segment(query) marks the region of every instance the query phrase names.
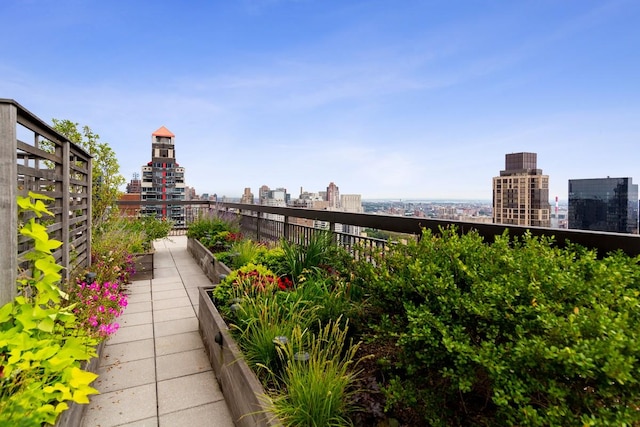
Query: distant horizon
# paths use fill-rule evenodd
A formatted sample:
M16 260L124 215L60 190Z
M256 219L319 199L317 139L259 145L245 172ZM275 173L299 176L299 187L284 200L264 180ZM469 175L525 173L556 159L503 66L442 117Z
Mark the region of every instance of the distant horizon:
M382 197L362 197L362 202L384 202L382 201L391 202L438 202L443 203L447 202L454 203L463 203L468 202L485 203L490 205L493 203L493 199L470 198L421 198L409 197L405 198L397 197L390 198ZM223 195L218 195L216 192L212 193L205 192L198 195L205 194L211 195L216 194L219 199L224 197L234 199L241 199L242 195L235 196ZM563 200L559 198L558 201L559 204L568 203L568 199ZM552 206L555 205L555 197L549 200L549 202ZM298 199L298 197L294 197L290 192L292 199ZM347 193L350 194L360 194L358 193ZM254 199L256 197L254 192Z

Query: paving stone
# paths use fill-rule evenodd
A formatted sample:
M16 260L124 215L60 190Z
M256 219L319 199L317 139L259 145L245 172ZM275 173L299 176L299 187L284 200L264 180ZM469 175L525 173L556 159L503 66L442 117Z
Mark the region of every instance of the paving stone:
M165 299L170 299L179 298L187 296L186 290L182 287L181 289L162 291L153 291L153 300L155 301Z
M172 267L168 268L154 268L153 277L156 278L160 278L179 277L179 273L177 269L178 268Z
M152 358L155 356L153 339L144 339L146 340L134 341L117 344L109 344L105 345L102 356L101 354L100 366L106 366L117 363L122 363L142 359Z
M189 426L227 427L233 427L234 423L227 407L226 402L224 400L207 404L191 408L162 415L158 418L160 427Z
M146 384L156 383L156 368L154 358L148 358L128 362L111 364L111 365L99 368L97 372L99 376L92 385L102 393L129 388Z
M191 300L187 297L181 297L179 298L168 299L160 300L155 300L153 303L153 307L154 311L167 309L171 308L182 307L191 307Z
M204 347L201 337L198 331L190 331L184 333L160 337L156 337L155 344L155 354L158 356L163 356L169 354L199 349Z
M83 427L111 427L123 425L128 425L145 420L151 419L153 420L157 419L157 406L156 385L153 383L116 391L91 396L91 402L85 412L83 419Z
M156 338L171 335L180 334L185 332L194 331L198 331L198 320L194 317L163 322L154 322L154 331Z
M147 311L143 312L135 313L128 313L126 312L117 319L117 321L120 325L120 327L141 325L144 324L149 324L153 322L152 313L153 312Z
M166 309L158 310L154 310L153 315L154 321L159 322L165 322L178 319L190 318L196 315L191 305L184 307L177 307Z
M158 414L162 415L177 411L223 400L224 398L212 370L201 373L157 382L158 396Z
M153 338L153 324L142 324L144 325L129 326L121 327L113 336L108 339L108 344L116 344L120 343Z
M178 353L174 353L162 356L158 356L156 360L157 372L157 377L158 381L190 375L211 370L212 368L204 348L193 350Z
M124 310L123 314L128 314L144 312L148 312L152 311L151 300L139 302L131 303L129 302Z

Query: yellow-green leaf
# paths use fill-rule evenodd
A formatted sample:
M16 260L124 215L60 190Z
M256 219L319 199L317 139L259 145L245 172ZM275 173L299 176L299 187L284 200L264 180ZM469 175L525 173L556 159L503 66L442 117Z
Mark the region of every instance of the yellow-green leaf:
M94 373L86 371L76 367L71 368L71 378L69 379L69 383L72 387L77 388L81 387L86 386L96 379L98 375Z

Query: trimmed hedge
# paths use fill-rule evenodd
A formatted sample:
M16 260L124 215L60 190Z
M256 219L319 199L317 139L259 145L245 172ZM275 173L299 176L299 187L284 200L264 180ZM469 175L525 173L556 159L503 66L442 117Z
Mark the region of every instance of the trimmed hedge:
M617 252L598 259L596 252L574 245L563 248L555 247L551 239L528 236L512 241L506 234L487 244L475 232L460 236L455 229L447 229L437 236L426 230L419 242L391 246L387 250L373 255L373 262L356 262L355 281L369 297L370 323L375 339L398 348L394 354L378 361L388 381L385 387L388 409L417 408L421 417L430 425L564 425L632 425L640 422L640 273L639 260Z

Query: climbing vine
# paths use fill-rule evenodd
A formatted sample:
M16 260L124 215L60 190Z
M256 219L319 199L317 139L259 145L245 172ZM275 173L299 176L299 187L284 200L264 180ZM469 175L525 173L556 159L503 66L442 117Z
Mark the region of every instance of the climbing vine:
M76 327L76 317L73 313L74 305L64 304L68 297L59 287L61 279L60 267L51 253L63 243L50 239L46 227L36 220L45 215L52 215L45 204L52 198L30 192L28 197L18 197L18 203L20 218L31 212L30 218L19 226L20 234L33 240L33 249L25 257L28 268L20 272L17 283L19 294L15 299L0 308L0 425L40 426L44 423L54 424L60 413L69 408L67 402L88 403L88 396L97 392L90 384L98 375L80 369L80 362L96 356L95 347L99 342L97 338L91 338L83 330Z

